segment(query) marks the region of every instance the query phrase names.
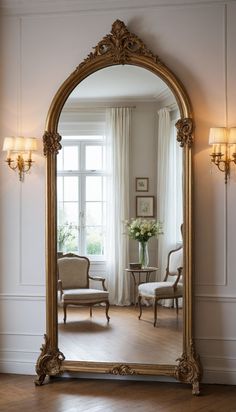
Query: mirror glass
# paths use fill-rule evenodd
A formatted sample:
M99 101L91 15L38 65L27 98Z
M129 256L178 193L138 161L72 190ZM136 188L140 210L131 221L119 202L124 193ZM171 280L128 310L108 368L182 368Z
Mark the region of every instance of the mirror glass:
M142 316L139 320L138 293L138 284L162 281L165 277L168 253L182 246L181 225L183 221L182 160L182 150L176 140L175 122L181 117L173 94L163 81L150 71L140 67L125 64L105 68L90 75L77 86L66 101L60 116L58 131L62 137L62 149L57 157L57 244L58 258L69 252L90 258L90 275L103 277L109 293L110 306L109 310L110 322L106 320L104 303L94 305L91 318L89 307L68 305L66 323L63 322L63 307L58 293L58 345L67 360L153 364L175 364L183 349L182 316L183 299L178 300L179 310L176 314L176 302L172 299L162 299L157 306L157 324L153 327L154 311L152 301L144 298L142 302ZM139 272L130 270L130 263L140 263L139 242L128 235L127 219L130 223L132 218L145 220L147 226L153 219L159 223L158 236L148 235L148 260L144 265L154 270ZM91 287L102 289L102 283L91 280Z

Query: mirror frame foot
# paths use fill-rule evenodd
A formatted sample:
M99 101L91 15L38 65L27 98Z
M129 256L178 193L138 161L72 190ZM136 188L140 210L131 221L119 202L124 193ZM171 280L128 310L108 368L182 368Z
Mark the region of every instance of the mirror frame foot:
M200 382L198 380L197 382L193 382L192 385L192 394L196 396L199 396L200 394L200 390L199 386Z
M50 376L54 376L58 375L62 373L62 366L61 368L62 362L66 359L62 352L57 349L52 348L50 340L46 334L44 334L44 338L45 342L42 346L40 350L41 350L41 354L39 356L37 361L35 370L38 377L36 378L34 382L36 386L41 386L43 383L47 375Z
M192 384L192 395L199 395L200 393L199 385L202 377L202 368L200 360L200 356L196 352L193 342L191 340L190 346L190 350L187 352L183 352L181 358L176 359L179 363L175 370L175 376L177 380L184 383L188 383Z

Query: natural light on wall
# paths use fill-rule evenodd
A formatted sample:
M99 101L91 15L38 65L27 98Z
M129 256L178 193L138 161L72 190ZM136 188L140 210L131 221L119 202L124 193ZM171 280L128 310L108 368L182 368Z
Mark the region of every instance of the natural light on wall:
M7 156L6 161L9 167L13 170L18 172L20 181L24 181L24 174L28 172L31 168L33 162L32 157L32 152L37 150L37 142L36 138L26 138L21 136L19 137L5 137L3 145L3 151L7 151Z
M225 127L218 127L216 128L210 128L209 139L209 145L213 145L213 149L211 155L211 160L217 167L220 171L224 172L225 176L225 183L227 183L230 172L230 165L232 162L236 164L236 126L229 129Z

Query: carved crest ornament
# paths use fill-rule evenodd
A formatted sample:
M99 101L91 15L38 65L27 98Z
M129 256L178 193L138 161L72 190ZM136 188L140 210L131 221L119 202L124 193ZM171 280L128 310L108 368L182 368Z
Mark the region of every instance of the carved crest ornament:
M148 57L150 59L156 64L160 65L164 65L159 58L160 57L154 55L145 45L142 40L138 38L135 34L130 33L124 23L120 20L116 20L112 25L111 34L106 35L94 48L94 52L91 52L85 60L77 67L76 71L80 70L81 68L89 62L92 62L100 56L105 56L110 57L114 64L127 64L130 60L131 56L135 54L136 55Z
M190 148L193 142L193 133L194 125L191 112L191 106L184 88L174 75L157 56L155 56L135 34L130 33L122 21L116 20L112 26L111 33L105 36L88 56L74 71L63 84L56 95L49 110L47 128L43 136L44 150L45 157L50 158L57 154L61 148L61 137L57 130L57 123L66 98L81 80L97 70L115 64L131 64L146 68L157 74L161 73L160 77L164 80L173 92L179 105L181 117L176 123L177 133L177 139L181 147ZM151 375L155 374L173 376L180 381L191 384L194 394L199 394L199 384L202 374L200 360L195 350L192 338L192 324L186 321L185 330L186 341L184 345L184 352L177 362L176 366L171 365L159 366L150 365L114 364L109 366L101 364L100 370L107 374L124 376L146 374ZM41 386L46 376L54 376L63 373L65 356L59 351L55 337L55 329L57 325L53 325L54 329L50 331L52 323L48 320L51 312L55 311L56 301L47 309L47 321L49 326L49 336L45 335L45 342L42 346L40 355L36 365L37 378L34 383ZM54 268L56 274L54 250L51 246L54 240L52 231L52 237L48 239L48 273ZM48 283L51 295L56 297L56 282L49 278ZM48 209L48 221L55 221L54 202ZM190 311L192 306L191 288L189 286L186 298L186 304ZM75 361L71 370L79 370L79 363L74 368ZM191 268L191 253L190 255L187 267ZM186 225L186 230L191 230L191 224ZM86 371L91 371L91 363ZM54 338L50 340L50 332ZM186 204L190 203L185 199ZM190 221L186 217L186 222ZM191 250L191 246L186 249Z

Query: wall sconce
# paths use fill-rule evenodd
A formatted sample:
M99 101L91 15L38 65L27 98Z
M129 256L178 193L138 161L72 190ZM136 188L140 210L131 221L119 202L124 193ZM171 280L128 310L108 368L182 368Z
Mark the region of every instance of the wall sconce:
M32 157L32 151L37 150L37 142L36 138L12 137L5 137L3 145L3 151L7 151L7 157L6 161L9 167L13 170L18 170L19 176L19 180L22 181L24 180L24 174L29 171L31 167L33 162Z
M225 183L227 183L228 178L230 174L230 165L232 162L236 164L236 126L229 129L225 127L218 127L216 128L210 128L209 139L209 144L213 146L213 150L211 154L211 160L217 167L220 171L224 172L225 176Z

